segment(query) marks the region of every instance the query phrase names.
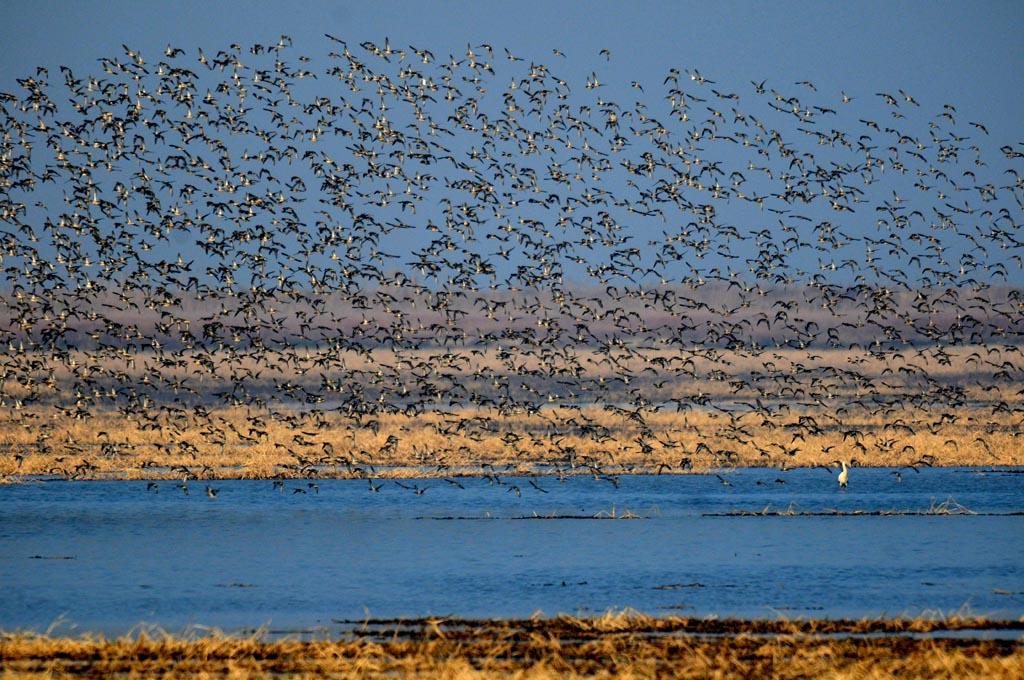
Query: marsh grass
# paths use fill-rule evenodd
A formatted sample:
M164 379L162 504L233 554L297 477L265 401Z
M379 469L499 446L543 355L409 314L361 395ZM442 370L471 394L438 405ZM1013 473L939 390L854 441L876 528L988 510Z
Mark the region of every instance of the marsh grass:
M532 413L498 413L488 409L464 408L411 415L383 414L357 422L335 413L318 413L315 420L300 414L283 417L241 405L173 417L163 414L151 425L113 411L98 409L83 420L41 406L28 413L0 414L0 480L15 481L22 475L51 475L80 479L283 478L318 477L352 478L448 476L460 474L604 474L700 472L723 467L813 467L856 458L863 465L890 466L953 465L987 466L1024 464L1019 415L969 407L958 409L955 421L927 409L892 409L883 414L851 413L839 419L825 407L796 409L767 418L757 412L725 413L711 409L680 413L660 410L646 413L642 423L626 412L596 407L554 408ZM909 432L906 423L919 423ZM809 418L818 424L808 429Z
M1024 672L1024 647L1019 639L990 640L934 635L945 631L1022 630L1022 622L995 622L964 616L851 621L817 620L777 620L751 621L720 619L654 618L628 611L590 618L567 616L496 621L430 619L351 622L356 626L336 639L268 639L261 631L249 636L229 636L215 631L176 637L153 631L111 640L100 637L61 638L23 633L0 635L0 678L144 677L193 678L223 677L242 678L319 677L514 678L651 677L686 678L720 677L833 678L915 677L930 678L1020 678Z
M332 477L416 477L490 473L489 466L507 474L681 473L733 466L807 467L854 459L871 466L983 466L1024 464L1024 384L1013 367L1017 348L973 345L908 354L830 349L780 349L759 353L695 348L690 357L665 348L634 348L615 357L585 346L572 350L572 389L558 383L558 367L491 347L446 351L373 349L344 358L345 372L324 369L333 349L311 347L226 353L215 360L185 349L171 358L142 350L120 360L74 349L63 363L44 354L19 356L40 371L22 381L0 377L0 481L27 475L52 475L80 479ZM365 383L365 400L392 407L352 416L336 404L293 401L280 388L287 384L307 395L321 395L339 381ZM414 365L429 367L420 387L429 383L437 396L425 411L407 414L398 409ZM148 406L119 404L125 384L134 386ZM239 386L252 400L228 403L214 395L232 391ZM457 403L439 397L443 393L462 395ZM489 406L466 400L490 398ZM39 400L21 402L34 392Z

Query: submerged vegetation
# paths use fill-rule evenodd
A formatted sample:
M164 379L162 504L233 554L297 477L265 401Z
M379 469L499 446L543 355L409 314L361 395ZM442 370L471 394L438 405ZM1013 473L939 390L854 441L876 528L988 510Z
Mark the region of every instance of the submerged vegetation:
M802 510L795 508L793 503L785 509L773 509L769 505L759 511L751 510L735 510L713 513L704 513L704 516L765 517L854 516L938 516L961 515L979 515L966 507L950 498L940 503L933 499L929 507L923 510L899 509L875 510L842 510L836 509L814 510ZM1007 513L1011 514L1024 514L1024 513Z

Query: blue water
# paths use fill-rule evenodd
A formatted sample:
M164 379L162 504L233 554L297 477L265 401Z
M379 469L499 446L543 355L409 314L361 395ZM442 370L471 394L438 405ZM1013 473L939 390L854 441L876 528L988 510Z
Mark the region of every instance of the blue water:
M269 481L217 481L218 497L206 497L205 482L191 481L188 496L171 481L159 482L159 493L147 491L147 482L34 481L0 488L0 629L86 630L118 635L146 622L175 632L195 623L236 631L266 624L270 629L334 631L351 619L452 615L468 617L520 617L536 613L596 613L627 607L654 614L766 617L854 617L964 611L998 617L1024 617L1024 514L1024 481L1024 474L964 469L903 470L901 483L885 469L854 469L848 490L838 490L834 474L819 470L747 470L711 475L620 477L619 486L589 477L535 479L542 492L522 477L502 477L498 485L479 478L460 479L463 490L438 479L402 481L426 491L420 495L386 480L378 493L370 493L366 480L287 481L282 492ZM979 515L948 516L734 517L713 514L740 510L924 510L950 499ZM635 520L593 519L613 513L641 516ZM534 520L535 515L573 518Z

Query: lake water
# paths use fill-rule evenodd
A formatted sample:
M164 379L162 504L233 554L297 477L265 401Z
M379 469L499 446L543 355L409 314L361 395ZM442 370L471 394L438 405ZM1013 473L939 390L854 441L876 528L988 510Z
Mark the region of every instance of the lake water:
M147 490L147 482L73 482L36 480L0 487L0 629L45 629L60 620L57 632L96 631L118 635L146 622L175 632L195 623L236 631L263 625L275 631L338 631L351 619L453 615L465 617L526 617L536 612L590 614L628 607L656 615L773 617L855 617L965 611L1002 618L1024 617L1024 515L1024 475L1007 470L945 469L902 470L902 482L889 469L853 469L849 490L838 490L835 475L822 470L744 470L711 475L620 477L617 485L590 477L550 478L501 477L499 485L480 478L459 479L463 489L438 479L381 482L380 492L370 493L366 480L287 481L281 490L268 481L217 481L218 497L205 495L206 482L191 481L188 496L172 481L159 481L159 492ZM923 511L951 499L976 515L742 517L715 514L755 510ZM598 519L612 514L640 516L640 520Z

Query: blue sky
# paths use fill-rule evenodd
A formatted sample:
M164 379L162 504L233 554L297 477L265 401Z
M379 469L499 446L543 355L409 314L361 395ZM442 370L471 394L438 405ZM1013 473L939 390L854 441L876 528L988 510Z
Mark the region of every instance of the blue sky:
M663 79L670 69L701 72L724 91L741 93L743 112L754 99L752 80L819 105L839 108L843 92L856 102L837 117L820 119L856 135L864 132L861 117L885 122L894 120L876 92L909 92L921 107L903 106L908 119L892 124L920 139L928 139L930 122L948 101L956 106L959 129L984 148L984 158L995 161L976 180L1000 183L1006 161L998 150L1000 144L1024 144L1024 43L1018 32L1024 21L1024 3L860 2L842 4L802 2L758 3L551 3L539 2L493 3L333 2L279 3L195 2L190 0L166 5L142 2L9 2L1 29L0 90L17 90L16 79L32 74L37 66L68 66L79 76L100 71L99 57L123 57L122 43L142 53L150 64L161 59L168 44L181 49L194 64L198 47L211 54L237 41L245 52L253 42L274 43L282 33L293 38L293 55L310 55L313 70L322 70L334 45L323 36L326 31L356 45L363 41L430 49L441 63L451 54L463 59L468 45L493 44L499 76L491 97L506 83L511 68L502 55L503 47L531 62L543 63L573 84L574 100L606 96L627 106L639 95L628 85L635 80L644 85L647 103L665 105ZM775 218L751 207L734 207L722 218L745 229L775 228ZM912 193L909 177L887 177L871 198L874 206L890 198L890 192ZM658 235L662 223L628 216L638 241ZM821 266L818 251L790 256L788 263L812 271ZM874 213L862 213L841 222L853 231L874 229ZM728 149L722 157L728 168L748 171L747 160ZM581 86L595 70L606 87L593 96ZM915 195L922 213L930 215L931 195ZM982 121L991 134L986 137L969 127L969 121ZM810 147L824 163L830 152L810 141ZM750 240L737 251L750 256L758 251ZM861 257L858 244L836 258ZM951 243L954 257L970 245ZM816 90L812 93L798 82L813 81ZM957 171L973 166L965 155ZM395 240L408 250L405 232ZM774 159L776 171L787 163ZM322 79L314 87L331 87Z
M437 54L464 52L466 41L485 42L543 59L556 47L580 64L596 61L599 49L612 50L609 75L663 74L669 67L692 68L729 82L813 80L822 90L861 92L905 88L925 106L954 101L965 117L984 120L996 138L1021 139L1020 121L1024 116L1024 43L1019 32L1024 23L1024 3L1016 2L638 2L441 2L331 2L265 3L194 1L159 3L126 1L73 3L48 0L8 0L0 27L0 81L6 89L37 65L67 65L77 70L96 63L98 57L119 52L122 42L155 56L169 43L190 49L274 39L281 33L319 49L325 31L356 41L389 39L395 44L427 45Z

